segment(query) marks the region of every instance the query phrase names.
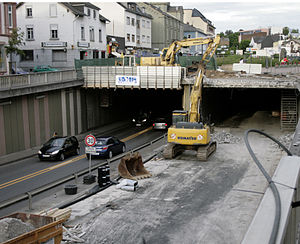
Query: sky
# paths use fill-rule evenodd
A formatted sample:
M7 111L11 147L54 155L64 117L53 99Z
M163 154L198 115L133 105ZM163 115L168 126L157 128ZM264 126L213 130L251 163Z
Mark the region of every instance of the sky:
M284 27L286 26L292 29L300 29L300 0L294 0L281 1L275 0L272 1L268 0L263 0L259 1L255 0L238 0L225 1L215 0L196 0L198 1L190 0L185 1L172 1L170 6L182 6L186 9L190 9L197 8L205 17L211 21L216 28L216 33L224 32L227 30L231 30L235 32L241 29L248 30L260 28L277 27Z

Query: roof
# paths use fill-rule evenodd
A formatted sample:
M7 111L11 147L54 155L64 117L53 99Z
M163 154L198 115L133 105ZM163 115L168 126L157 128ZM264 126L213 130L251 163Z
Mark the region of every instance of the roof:
M151 15L146 13L143 13L142 11L136 3L132 2L119 2L117 3L121 6L128 12L139 15L139 16L143 16L150 19L153 19ZM129 4L131 4L135 6L135 8L133 9L129 8L128 5Z
M84 7L87 7L95 10L99 10L101 9L91 3L85 2L62 2L59 4L63 4L66 7L70 9L73 13L75 15L82 16L86 16L86 14L84 12Z
M199 17L205 22L211 25L212 25L212 22L205 17L200 11L195 8L192 10L192 17Z
M183 27L184 32L200 32L201 34L205 34L201 29L197 28L192 25L186 24L184 24Z
M144 2L144 4L145 4L157 11L163 15L173 19L178 20L178 21L184 23L175 17L163 11L158 7L154 6L154 5L147 2Z
M266 37L260 36L253 36L253 38L254 42L260 44L258 43L262 43L265 38Z
M261 48L269 47L273 47L273 43L278 41L281 40L280 34L276 34L274 35L270 35L266 36L264 40L262 42Z

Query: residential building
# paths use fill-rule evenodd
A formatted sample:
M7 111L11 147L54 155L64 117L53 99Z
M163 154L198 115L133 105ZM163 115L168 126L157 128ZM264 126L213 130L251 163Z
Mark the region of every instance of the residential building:
M149 14L153 17L152 22L152 48L153 52L158 52L164 48L169 46L174 40L182 40L184 36L183 29L183 25L184 23L177 18L170 14L164 11L160 8L150 3L144 2L138 2L139 7Z
M85 2L64 3L50 2L46 3L40 2L25 2L17 5L18 26L25 34L25 45L23 49L26 54L19 59L19 66L26 70L30 70L35 66L39 64L50 65L61 69L74 67L74 59L81 59L106 58L106 24L109 20L99 14L99 8L91 3Z
M300 41L295 39L290 39L288 40L284 40L282 43L282 44L281 48L285 48L287 52L287 56L300 56Z
M110 41L115 40L118 44L118 53L131 54L136 54L140 55L151 50L151 46L152 34L151 30L152 28L152 16L142 9L134 2L105 2L99 3L94 3L101 9L100 13L102 13L110 19L110 22L107 26L107 35Z
M265 36L269 35L269 30L268 28L264 28L262 29L247 30L245 31L243 30L239 31L240 35L239 36L239 43L244 40L250 40L251 42L252 37L267 37Z
M204 32L207 35L215 35L215 28L210 20L209 20L198 10L194 8L195 9L184 9L184 23L195 26L197 28Z
M170 2L150 2L152 5L159 8L166 13L167 13L178 19L179 21L183 22L184 20L184 11L182 6L172 6L171 7Z
M12 30L12 29L17 27L16 12L16 3L10 2L1 2L0 5L0 73L1 75L9 73L8 72L8 67L9 69L8 62L9 60L7 59L5 47L8 43L9 37Z
M191 25L185 24L184 25L184 37L189 39L202 37L206 37L207 35L199 29ZM197 46L192 46L188 49L190 54L192 55L201 54L204 52L205 52L206 48L207 45L195 45Z

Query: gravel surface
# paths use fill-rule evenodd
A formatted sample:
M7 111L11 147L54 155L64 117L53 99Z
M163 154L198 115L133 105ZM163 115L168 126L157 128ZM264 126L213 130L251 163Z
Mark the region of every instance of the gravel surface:
M27 232L29 232L35 229L34 226L29 223L25 223L18 219L14 218L5 218L0 220L0 243L1 243L14 238Z
M235 136L230 133L223 130L224 131L218 132L214 132L212 135L212 139L216 141L216 142L220 144L225 143L231 143L235 144L241 142L241 138Z

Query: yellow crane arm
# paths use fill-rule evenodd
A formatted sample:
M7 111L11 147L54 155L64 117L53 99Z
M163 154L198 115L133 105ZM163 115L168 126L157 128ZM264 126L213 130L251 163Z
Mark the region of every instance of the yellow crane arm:
M220 36L217 35L214 39L210 38L209 44L200 62L199 68L198 69L198 73L196 77L196 80L192 89L190 101L191 101L191 103L189 115L189 121L192 122L199 122L200 120L200 115L199 111L202 99L202 94L203 78L205 71L205 66L209 61L210 59L214 54L220 42Z

